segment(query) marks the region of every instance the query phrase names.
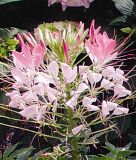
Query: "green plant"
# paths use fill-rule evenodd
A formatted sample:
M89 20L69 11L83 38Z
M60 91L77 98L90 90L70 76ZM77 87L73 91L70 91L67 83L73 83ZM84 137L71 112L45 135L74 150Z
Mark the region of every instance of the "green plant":
M118 17L113 20L112 20L110 24L115 26L119 26L123 27L121 29L122 32L129 34L134 33L132 34L136 34L136 22L135 24L136 20L136 3L131 0L112 0L115 4L115 6L119 11L122 15L123 16Z
M25 148L17 149L16 151L16 149L19 144L18 142L17 144L13 145L6 149L4 153L2 154L4 155L0 155L0 160L16 160L14 159L19 160L28 160L28 158L34 149L33 147Z
M103 148L105 148L109 151L110 151L108 154L104 155L102 154L98 156L94 155L95 156L90 156L93 158L90 160L130 160L127 158L131 158L129 156L136 152L136 151L132 150L130 150L131 144L132 143L130 143L124 147L115 147L114 145L107 142L105 143L106 145L107 146Z

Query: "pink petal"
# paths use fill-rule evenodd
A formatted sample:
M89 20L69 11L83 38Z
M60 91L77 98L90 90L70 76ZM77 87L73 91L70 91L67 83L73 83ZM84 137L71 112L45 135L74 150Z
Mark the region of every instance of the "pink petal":
M86 89L90 89L89 88L86 84L87 83L80 83L76 92L75 90L75 93L81 93L85 91Z
M130 109L122 107L118 107L114 110L113 115L117 115L126 114L130 111L128 110Z
M68 101L67 101L66 105L69 106L73 111L74 109L75 108L77 104L77 100L79 96L77 93L76 95L75 95Z
M102 104L102 113L103 117L105 117L110 114L109 111L109 107L107 105L106 101L103 101Z
M101 87L102 87L108 90L108 89L112 89L112 88L114 85L114 83L113 83L108 80L107 81L104 77L104 79L102 79L101 83Z
M24 55L25 60L30 68L34 67L32 66L33 64L32 63L32 59L30 47L25 44L23 45L22 46L22 52Z
M73 69L68 65L64 63L61 64L62 73L64 77L66 83L70 83L74 81L76 79L77 75L77 67L76 65Z
M29 66L28 62L27 62L25 57L20 53L16 51L12 51L12 54L14 58L18 61L25 67L29 67ZM16 63L17 63L17 62L16 61Z
M25 109L20 112L19 113L24 117L27 119L35 119L36 115L37 117L38 111L38 106L36 105L32 105L25 108Z
M107 102L107 105L109 109L109 111L112 111L117 108L118 104L116 103L111 102Z
M92 111L99 111L101 109L95 105L89 105L87 108L87 110L91 112Z
M67 65L69 62L69 58L68 47L64 39L63 40L63 47L66 60Z
M31 39L27 34L23 33L22 34L26 40L29 44L29 45L32 49L34 46L34 45Z
M80 125L72 129L72 131L73 135L77 135L82 129L83 131L84 125Z
M56 79L58 79L59 67L56 61L52 61L47 67L49 74L50 74Z
M16 81L21 82L22 82L26 79L26 75L23 73L25 72L23 72L17 68L12 68L11 71L12 76L14 77Z
M21 48L24 43L23 39L22 38L18 32L17 36L17 40L18 38Z
M36 67L39 67L42 61L43 61L44 55L44 51L45 51L43 47L40 45L36 45L33 49L32 53L34 58L34 63Z

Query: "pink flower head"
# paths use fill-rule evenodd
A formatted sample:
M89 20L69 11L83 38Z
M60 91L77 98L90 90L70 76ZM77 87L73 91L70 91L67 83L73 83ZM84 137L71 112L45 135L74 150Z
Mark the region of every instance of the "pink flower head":
M67 7L68 6L73 7L77 7L84 6L85 8L89 8L91 2L95 1L93 0L57 0L59 1L55 0L48 0L48 5L51 6L49 5L56 3L54 2L59 2L63 5L62 6L63 11L65 11Z
M97 29L95 29L94 24L94 19L91 24L90 30L90 34L91 42L88 38L88 40L86 40L85 44L86 50L89 55L89 56L93 63L97 64L97 66L98 64L100 68L101 67L113 60L117 57L118 53L116 50L117 47L116 40L113 39L108 37L107 33L106 32L100 33L99 34L100 28L99 26Z
M32 49L27 45L23 43L22 44L22 52L13 51L12 53L14 60L14 64L19 67L24 68L29 68L34 69L35 67L39 67L39 66L43 59L45 50L41 45L37 45L33 47L35 48Z

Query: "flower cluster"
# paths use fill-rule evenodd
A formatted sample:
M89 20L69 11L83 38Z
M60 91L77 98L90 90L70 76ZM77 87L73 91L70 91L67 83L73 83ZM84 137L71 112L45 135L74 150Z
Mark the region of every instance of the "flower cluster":
M91 2L95 1L93 0L48 0L48 4L49 6L57 2L59 2L63 5L62 6L63 11L65 11L67 7L68 6L73 7L77 7L84 6L85 8L89 8Z
M119 51L115 39L109 38L106 32L100 34L100 27L95 29L94 19L91 24L89 35L87 39L86 38L88 30L84 31L84 26L81 22L77 31L72 32L70 24L67 29L62 32L56 31L56 32L45 29L44 33L38 28L35 34L36 39L30 34L22 34L26 41L25 43L20 35L17 35L21 45L21 52L13 51L12 53L14 66L11 69L11 74L14 79L12 87L12 91L6 94L11 98L9 105L10 107L20 109L19 113L28 120L31 119L38 121L45 121L49 123L57 123L58 117L65 118L66 122L70 120L70 127L68 127L69 133L75 135L84 130L90 128L89 124L101 120L105 121L112 116L115 115L128 114L129 109L124 107L122 101L132 94L130 90L124 86L128 80L123 71L120 67L112 65L111 61L116 59L119 53ZM83 64L77 66L75 62L77 59L80 48L83 48L92 62L89 66ZM87 115L91 116L93 112L97 118L90 122L86 119Z

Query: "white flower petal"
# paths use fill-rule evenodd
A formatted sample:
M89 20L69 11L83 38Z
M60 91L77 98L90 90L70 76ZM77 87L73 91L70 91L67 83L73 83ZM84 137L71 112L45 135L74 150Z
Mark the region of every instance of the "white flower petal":
M107 105L109 109L109 111L112 111L117 108L118 104L116 103L111 102L107 102Z
M76 79L77 73L77 67L76 65L73 69L68 65L64 63L61 64L62 73L64 77L66 83L70 83L74 81Z
M32 105L25 108L25 109L20 112L19 113L24 117L27 119L35 119L36 115L37 117L38 111L38 106L36 105Z
M118 107L114 110L113 115L116 115L127 114L129 110L130 109L122 107Z
M95 105L88 105L87 108L88 111L97 111L101 109Z
M58 65L56 61L52 61L47 67L49 73L56 79L58 79L59 68Z
M114 83L113 83L108 80L107 81L104 77L104 79L102 79L101 83L101 87L102 87L108 90L108 89L112 89L112 88L114 85Z
M73 111L74 109L75 108L77 104L77 100L79 96L78 94L75 94L71 99L66 102L67 107L68 105Z
M105 100L104 102L103 100L102 105L102 113L103 117L105 117L110 114L109 112L109 108Z
M72 129L72 131L73 135L77 135L82 129L83 131L84 126L82 125L80 125Z
M87 83L80 83L78 87L77 91L75 91L75 94L78 94L79 92L79 94L83 92L87 89L89 89L89 87L85 84Z
M88 106L92 105L93 102L96 102L96 98L94 98L84 97L82 101L83 106L86 107L90 107Z

